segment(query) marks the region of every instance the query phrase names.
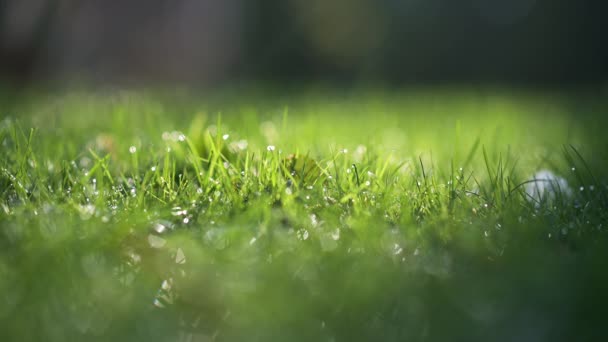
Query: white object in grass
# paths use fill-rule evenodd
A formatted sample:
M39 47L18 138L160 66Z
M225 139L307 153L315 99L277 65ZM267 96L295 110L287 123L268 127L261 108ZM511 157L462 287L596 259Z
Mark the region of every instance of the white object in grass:
M559 176L548 170L542 170L534 174L532 179L525 184L525 190L528 200L535 202L538 205L545 201L553 201L557 198L564 197L570 197L572 194L572 190L568 184L567 180Z

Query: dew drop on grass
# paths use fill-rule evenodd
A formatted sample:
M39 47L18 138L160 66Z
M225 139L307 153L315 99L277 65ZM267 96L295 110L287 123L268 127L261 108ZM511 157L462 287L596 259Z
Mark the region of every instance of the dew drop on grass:
M309 217L311 222L311 224L314 228L315 227L318 225L318 219L316 215L315 214L311 214Z
M331 238L335 241L339 240L340 238L340 229L338 228L337 227L335 231L331 233Z
M157 170L156 166L152 166L150 170L153 172L155 172Z
M148 237L148 241L149 245L153 248L157 248L158 249L164 247L166 243L166 240L157 236L153 235L154 234L149 234Z
M161 234L166 231L167 227L163 224L159 222L157 222L153 224L153 230L160 234Z
M276 147L273 145L268 145L267 147L267 151L275 151Z
M298 239L303 241L308 239L309 235L309 232L305 229L299 229L296 233L296 235Z
M249 240L249 245L253 245L257 240L257 239L256 237L252 237L250 241Z
M129 152L132 154L136 153L137 152L137 148L134 146L130 146L129 148Z
M393 253L394 255L398 255L402 253L403 251L403 249L399 244L395 243L393 247Z
M164 304L162 304L162 302L157 298L155 298L153 302L153 305L159 308L165 308Z
M228 135L230 134L224 134L222 137L223 140L228 140L230 136Z
M178 264L185 264L186 262L186 258L185 254L181 248L178 248L176 252L175 259L175 263Z
M172 208L172 212L171 212L173 216L182 216L187 215L187 210L180 208L182 207L177 206Z

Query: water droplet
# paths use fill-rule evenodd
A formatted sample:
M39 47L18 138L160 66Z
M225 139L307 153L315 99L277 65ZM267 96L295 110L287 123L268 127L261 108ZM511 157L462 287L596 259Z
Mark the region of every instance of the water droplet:
M296 235L299 240L307 240L309 236L309 232L305 229L301 229L297 231Z
M309 216L312 226L315 227L318 225L318 219L316 215L314 214L310 214L310 216Z
M161 248L166 244L166 240L157 236L150 234L148 235L148 239L149 245L153 248Z
M341 153L345 154L348 153L348 149L345 148L341 150Z
M183 219L183 223L186 224L188 224L190 220L187 216L186 218Z
M402 253L403 251L403 249L399 244L395 243L393 247L393 253L394 255L398 255Z
M180 208L182 207L177 206L172 208L172 215L175 216L180 216L187 215L187 210Z
M137 148L134 146L130 146L129 148L129 152L132 154L136 153L137 152Z
M583 192L584 191L584 187L582 185L579 189L579 191Z
M177 140L181 142L185 141L186 140L186 136L185 135L180 133L178 136L178 139Z
M249 240L249 245L253 245L257 240L257 239L256 237L252 237L250 241Z
M155 172L157 170L156 166L152 166L150 170L153 172Z
M228 135L230 134L224 134L222 137L223 140L228 140L230 136Z
M165 308L164 304L162 304L158 298L155 298L153 302L153 305L159 308Z
M573 171L576 171L576 169L577 168L573 167L572 166L571 171L575 172Z
M141 261L141 255L138 254L132 251L131 250L128 254L129 258L130 258L130 262L132 265L136 265L140 263Z
M176 252L175 261L176 264L185 264L186 262L186 257L182 249L180 248L178 248Z
M268 145L267 147L267 151L275 151L276 147L273 145Z
M163 280L162 284L161 285L161 289L167 291L171 290L173 282L172 279L167 279L169 280Z

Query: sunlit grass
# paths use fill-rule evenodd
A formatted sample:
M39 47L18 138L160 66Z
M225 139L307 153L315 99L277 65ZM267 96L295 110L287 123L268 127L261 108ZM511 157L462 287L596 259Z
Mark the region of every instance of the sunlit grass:
M544 95L405 92L401 94L305 95L288 99L238 96L182 100L132 93L93 95L88 93L24 99L11 107L1 123L0 300L1 335L10 340L303 340L375 340L516 339L533 337L568 340L568 336L598 336L594 293L606 279L598 261L606 256L603 250L607 198L606 142L601 129L601 100L579 107L577 98ZM534 179L542 171L564 180L557 183ZM546 184L542 193L534 185Z

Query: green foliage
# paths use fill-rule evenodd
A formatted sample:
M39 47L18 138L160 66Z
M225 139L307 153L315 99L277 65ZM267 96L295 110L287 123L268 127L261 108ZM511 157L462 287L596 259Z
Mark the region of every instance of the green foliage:
M414 93L412 97L380 94L328 101L312 94L289 100L289 116L283 100L257 98L254 106L247 97L180 103L150 95L95 96L81 93L50 100L34 96L15 108L21 118L5 117L0 125L0 323L2 340L40 341L87 340L258 341L277 340L424 340L601 339L602 313L608 301L603 294L607 197L606 144L595 113L570 113L567 97ZM568 180L571 192L536 198L525 191L535 172L547 168Z

